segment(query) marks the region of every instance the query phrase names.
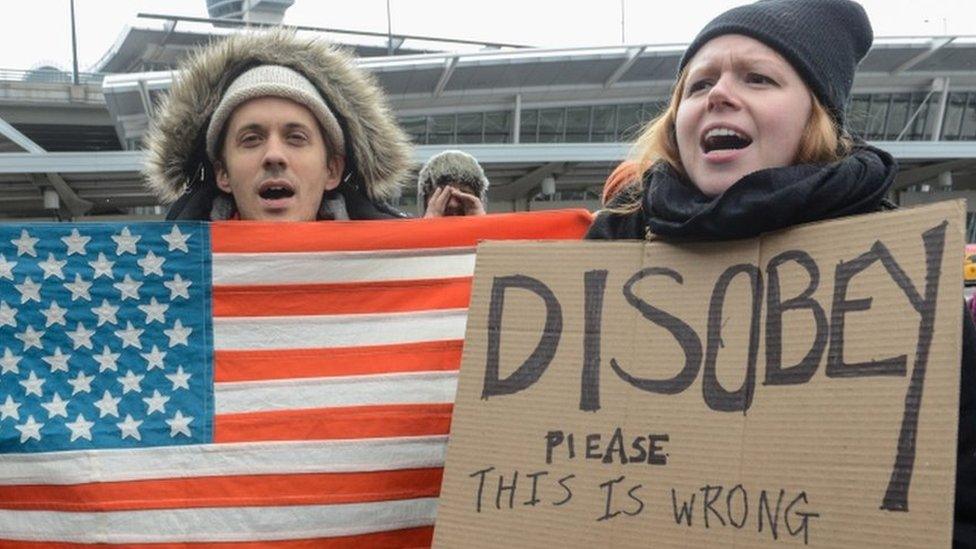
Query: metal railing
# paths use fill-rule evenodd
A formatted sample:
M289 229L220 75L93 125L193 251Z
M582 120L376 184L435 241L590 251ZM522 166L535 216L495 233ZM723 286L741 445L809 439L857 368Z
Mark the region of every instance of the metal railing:
M9 82L42 83L48 83L69 84L73 82L73 76L71 72L52 69L31 69L29 70L0 68L0 81ZM100 84L106 75L102 73L78 73L79 81L82 84Z

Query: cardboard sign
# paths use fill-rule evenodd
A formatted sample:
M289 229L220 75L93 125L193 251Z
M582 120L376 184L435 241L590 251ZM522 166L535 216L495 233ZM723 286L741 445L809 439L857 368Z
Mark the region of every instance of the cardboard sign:
M745 241L675 245L662 242L558 242L486 243L479 248L456 405L435 534L437 547L863 547L949 547L951 536L961 343L962 287L960 264L965 206L959 201L807 225Z

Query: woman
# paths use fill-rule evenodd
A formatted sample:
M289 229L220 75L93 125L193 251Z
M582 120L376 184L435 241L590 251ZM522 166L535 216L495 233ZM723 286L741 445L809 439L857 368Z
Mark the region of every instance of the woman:
M692 42L679 63L679 73L667 111L649 124L635 145L634 177L613 195L586 235L591 239L642 239L651 235L670 240L716 240L746 238L801 223L872 212L892 207L884 198L898 169L890 154L852 139L845 130L844 108L848 100L856 66L870 48L874 35L862 6L848 0L768 0L728 10L709 23ZM973 370L976 366L976 330L968 315L964 315L960 418L954 536L956 546L976 545L976 421L974 410Z

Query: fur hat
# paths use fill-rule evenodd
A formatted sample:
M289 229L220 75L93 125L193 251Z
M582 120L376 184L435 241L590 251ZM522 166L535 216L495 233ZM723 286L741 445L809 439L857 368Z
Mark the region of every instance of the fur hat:
M312 83L303 76L290 68L277 65L260 65L240 75L227 89L212 116L207 129L206 138L207 151L211 161L215 160L219 153L216 149L220 137L234 110L243 103L256 98L273 96L287 99L304 106L316 117L326 135L327 141L339 151L344 151L344 137L335 116L326 104Z
M436 186L443 185L451 182L470 186L479 198L483 205L487 205L487 196L489 181L477 160L471 155L459 150L447 150L430 158L418 173L418 204L422 206L433 192Z
M840 126L844 127L844 113L852 86L856 66L869 50L873 40L873 31L869 20L862 6L850 0L761 0L755 3L733 8L719 15L706 25L686 50L679 64L679 73L705 43L718 36L729 34L741 34L759 41L781 54L793 67Z
M268 32L235 34L207 46L185 60L170 90L156 109L146 141L147 157L144 172L148 187L164 202L173 202L183 193L201 186L200 196L217 195L211 162L207 153L207 132L211 119L234 82L249 70L262 65L274 65L289 68L312 84L328 109L333 114L344 137L347 181L376 202L388 201L399 194L399 188L408 175L411 164L411 145L390 111L384 94L371 75L358 68L349 54L320 40L298 37L291 31L278 29Z

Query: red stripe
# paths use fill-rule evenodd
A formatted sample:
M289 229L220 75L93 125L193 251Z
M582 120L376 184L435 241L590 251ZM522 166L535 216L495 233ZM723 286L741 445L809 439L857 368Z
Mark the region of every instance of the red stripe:
M72 485L25 485L5 486L0 497L0 508L7 510L38 510L72 512L102 512L215 507L240 507L343 504L390 501L438 496L443 468L431 468L351 473L327 473L272 475L242 475L92 483Z
M248 351L222 350L215 351L215 382L251 381L276 379L360 375L428 371L444 371L457 370L460 364L463 340L446 340L433 342L342 348L328 348L273 350L252 350Z
M270 540L250 542L201 542L125 544L125 548L134 549L320 549L358 549L368 547L399 549L425 548L432 546L433 526L423 527L349 536L295 540ZM0 539L0 547L7 549L89 549L95 547L118 547L122 545L18 541Z
M220 253L355 251L425 248L470 247L483 240L580 239L592 222L592 215L584 210L558 210L554 211L507 214L494 214L488 216L358 222L323 222L291 223L285 232L279 223L233 221L212 223L211 228L212 252Z
M467 308L469 304L471 287L471 277L457 278L326 284L250 285L219 285L213 287L213 313L215 317L360 314Z
M322 440L444 435L449 433L453 403L436 404L407 404L290 410L286 410L216 415L214 422L214 443L299 440Z

